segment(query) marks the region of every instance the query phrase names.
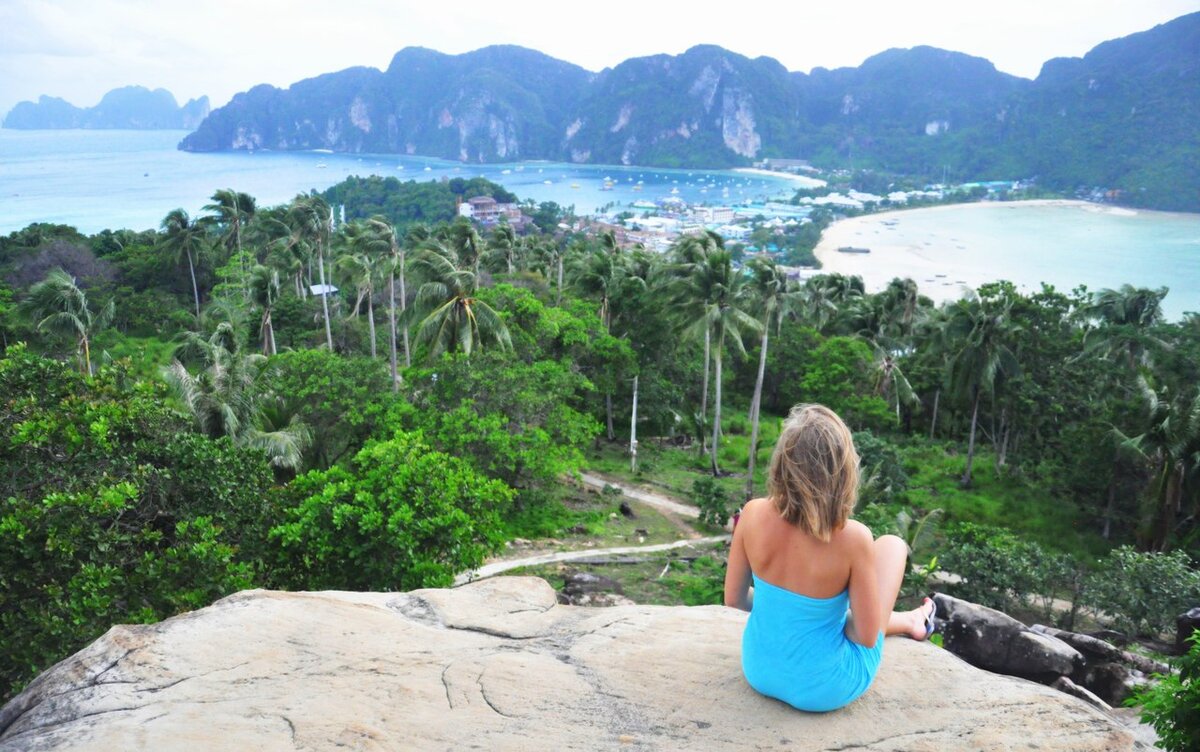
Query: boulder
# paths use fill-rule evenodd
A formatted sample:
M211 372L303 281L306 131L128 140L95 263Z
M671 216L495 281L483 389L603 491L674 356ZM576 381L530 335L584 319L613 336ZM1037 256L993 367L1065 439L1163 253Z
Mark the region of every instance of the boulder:
M1176 622L1177 627L1175 645L1176 652L1181 655L1187 652L1190 646L1186 641L1193 633L1200 630L1200 607L1195 607L1178 616Z
M633 602L623 597L623 588L620 583L610 578L589 572L572 572L564 575L564 586L558 594L558 602L565 605L594 606L628 605Z
M1032 631L1021 622L1000 611L942 594L936 594L934 598L938 611L938 619L945 647L974 666L999 673L1031 679L1049 685L1062 676L1070 676L1084 664L1082 655L1068 644L1052 636Z
M1071 678L1111 705L1119 705L1138 689L1146 685L1148 674L1160 673L1165 674L1171 671L1169 666L1144 656L1122 649L1094 636L1076 633L1036 624L1031 627L1033 631L1052 636L1061 640L1079 651L1084 658L1084 662Z
M849 707L826 714L807 714L753 692L741 676L739 654L746 614L723 607L626 606L596 610L558 605L552 587L538 578L487 579L457 588L388 593L247 591L155 625L115 627L94 643L49 670L0 710L0 750L45 750L348 749L629 750L770 750L790 747L807 750L1072 750L1080 752L1148 749L1112 716L1066 694L1023 680L982 672L936 646L900 637L886 639L882 666L875 684Z

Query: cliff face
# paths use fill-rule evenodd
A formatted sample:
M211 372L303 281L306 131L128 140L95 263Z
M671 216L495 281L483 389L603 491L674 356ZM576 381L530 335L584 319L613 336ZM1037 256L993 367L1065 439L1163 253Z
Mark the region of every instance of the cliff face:
M1200 208L1200 65L1200 12L1099 46L1080 59L1049 61L1035 82L999 72L988 60L930 47L887 50L856 67L791 74L770 57L751 59L714 46L697 46L681 54L634 58L596 74L531 50L503 45L454 56L415 47L399 51L386 71L359 67L302 81L285 90L255 86L212 113L180 146L192 151L262 148L417 154L471 162L547 159L588 163L721 168L767 157L802 157L821 167L877 169L918 176L949 176L955 180L1037 178L1053 189L1105 187L1122 190L1126 203L1193 211Z
M59 98L42 96L37 103L21 102L4 118L3 127L17 129L191 129L198 127L210 111L208 97L190 100L182 107L178 105L173 95L164 89L151 90L137 85L109 91L96 106L89 108L78 108Z
M389 593L240 593L207 608L151 626L115 627L95 643L48 671L0 711L0 750L328 749L339 745L363 749L631 749L721 749L1018 750L1140 750L1122 725L1084 703L1038 684L982 672L930 644L889 637L879 678L867 694L846 708L829 714L805 714L754 693L740 676L739 653L744 614L729 609L635 606L591 609L558 605L550 585L536 578L494 578L456 589Z

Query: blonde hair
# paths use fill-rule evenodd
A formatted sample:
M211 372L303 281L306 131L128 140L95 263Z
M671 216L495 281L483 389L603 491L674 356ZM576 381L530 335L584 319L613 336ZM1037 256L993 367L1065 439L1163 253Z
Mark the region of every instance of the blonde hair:
M850 431L843 421L829 408L816 404L801 404L793 407L782 428L772 456L768 474L768 496L785 520L822 541L830 540L833 533L841 528L850 516L857 501L859 478L859 460Z

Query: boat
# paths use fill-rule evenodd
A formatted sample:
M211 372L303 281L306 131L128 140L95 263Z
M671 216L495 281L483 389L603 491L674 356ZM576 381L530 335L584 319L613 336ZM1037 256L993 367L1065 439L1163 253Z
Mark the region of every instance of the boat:
M575 182L570 183L570 188L574 189L578 189L580 188L580 184Z
M543 181L543 184L548 185L552 185L553 183L553 181L548 179Z
M501 174L506 175L511 174L512 170L510 169L505 169L501 171Z
M633 191L637 191L639 192L643 190L643 185L639 182L639 183L634 185L632 189Z
M424 171L430 171L433 169L429 166L425 166L424 169Z
M614 186L614 182L609 178L605 178L605 179L600 190L605 191L609 191L613 190Z
M323 162L318 162L316 165L317 168L322 169L327 168L327 164Z
M869 254L871 249L863 247L847 246L843 246L836 249L840 253L863 254Z

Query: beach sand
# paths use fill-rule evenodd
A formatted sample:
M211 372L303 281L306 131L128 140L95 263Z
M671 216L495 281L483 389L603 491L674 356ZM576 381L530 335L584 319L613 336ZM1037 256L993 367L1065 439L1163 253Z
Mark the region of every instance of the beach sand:
M889 224L903 222L904 218L948 211L959 212L1001 206L1021 207L1036 206L1072 207L1091 212L1128 216L1139 213L1132 210L1080 201L1054 199L998 203L988 202L949 205L878 213L837 221L826 228L814 252L822 266L822 271L861 276L868 292L882 291L893 278L910 278L917 282L920 292L938 303L958 299L997 277L974 268L958 266L947 260L955 256L955 247L943 236L931 235L916 237L907 233L903 243L887 243ZM837 248L846 246L871 248L869 254L840 253Z
M733 172L751 175L755 175L780 179L788 180L796 183L799 188L816 188L823 187L827 185L826 181L819 179L793 173L768 170L756 168L733 168Z

